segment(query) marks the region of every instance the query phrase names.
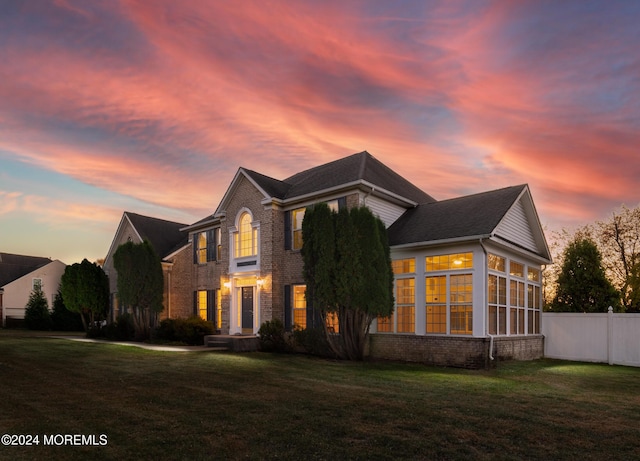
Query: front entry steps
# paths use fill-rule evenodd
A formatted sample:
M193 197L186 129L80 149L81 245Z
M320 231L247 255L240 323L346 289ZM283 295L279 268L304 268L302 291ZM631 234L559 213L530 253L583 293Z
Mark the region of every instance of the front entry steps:
M251 335L206 335L204 338L204 345L217 351L249 352L257 351L259 348L259 341L257 336Z

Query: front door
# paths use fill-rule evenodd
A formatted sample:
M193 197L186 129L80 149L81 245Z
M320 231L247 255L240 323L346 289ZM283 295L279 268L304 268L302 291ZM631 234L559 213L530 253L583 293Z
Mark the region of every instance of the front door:
M242 316L242 332L245 334L253 334L253 287L241 287L242 295L242 302L241 306Z

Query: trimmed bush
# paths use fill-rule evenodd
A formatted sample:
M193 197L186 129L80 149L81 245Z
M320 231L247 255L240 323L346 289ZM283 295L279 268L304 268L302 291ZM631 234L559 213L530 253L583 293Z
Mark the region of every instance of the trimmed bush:
M274 320L264 322L259 329L258 333L260 345L260 350L268 352L288 352L290 348L285 336L285 328L283 323L278 319L272 319Z
M204 345L204 336L214 334L215 328L212 322L206 321L197 316L193 316L185 319L181 318L173 319L166 319L160 322L160 326L155 330L155 338L161 340L171 342L178 342L190 345Z

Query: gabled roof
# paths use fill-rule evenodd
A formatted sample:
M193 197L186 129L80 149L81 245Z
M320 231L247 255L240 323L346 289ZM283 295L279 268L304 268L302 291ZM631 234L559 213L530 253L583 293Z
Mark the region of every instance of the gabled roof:
M550 259L549 252L526 185L518 185L497 190L421 205L407 211L393 224L389 227L388 232L391 246L466 240L492 237L495 236L510 244L518 245L518 242L509 241L501 235L496 235L496 231L505 220L509 213L523 212L523 220L529 220L527 230L531 236L531 246L527 249L546 259ZM528 217L524 216L524 208L519 201L526 196L527 208L531 210Z
M142 241L148 240L161 258L164 258L182 246L188 243L188 234L179 230L187 225L186 224L174 222L156 218L141 215L129 212L125 212L125 214L140 237Z
M116 243L119 241L119 236L125 224L129 223L139 238L140 242L147 240L149 241L162 260L184 246L188 243L188 234L179 230L187 225L125 211L123 215L105 260L105 266L117 249Z
M434 202L435 199L396 173L367 152L363 151L359 153L300 172L282 181L290 186L283 197L278 197L285 199L306 195L345 184L363 181L388 191L417 203L425 203Z
M27 256L7 253L0 253L0 287L1 287L52 262L51 258Z
M241 167L237 172L214 214L208 216L183 229L187 231L215 222L219 212L224 211L225 203L233 194L234 187L241 176L248 178L260 191L266 199L275 199L281 201L292 201L296 199L337 189L343 186L355 187L359 184L374 188L379 192L388 192L405 201L410 207L417 204L434 202L435 199L396 173L367 152L363 151L295 174L284 180L279 180L254 171Z

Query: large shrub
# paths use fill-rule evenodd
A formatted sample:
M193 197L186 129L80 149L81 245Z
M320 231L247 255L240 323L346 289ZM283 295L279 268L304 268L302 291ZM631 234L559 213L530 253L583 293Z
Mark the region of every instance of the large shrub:
M195 316L184 319L183 318L171 319L166 319L160 322L159 326L155 332L155 338L163 341L184 343L190 345L204 345L204 336L214 334L215 328L212 322L206 321L199 317Z
M329 345L326 338L324 328L320 327L311 327L303 329L296 326L293 330L293 343L298 347L303 349L306 353L322 357L329 357L334 358L336 357Z
M59 331L83 331L84 329L81 318L79 313L68 310L64 304L61 292L59 290L54 298L53 306L53 310L51 314L51 318L54 330Z
M260 347L261 351L272 352L285 352L291 350L286 340L284 324L278 319L272 319L274 320L264 322L261 326L258 332Z
M52 330L52 323L47 300L40 288L35 288L31 293L27 304L25 307L25 318L24 316L25 325L28 329L37 330Z
M103 328L103 332L106 339L117 341L132 341L135 337L135 330L133 318L129 312L118 316L115 322L108 324Z

